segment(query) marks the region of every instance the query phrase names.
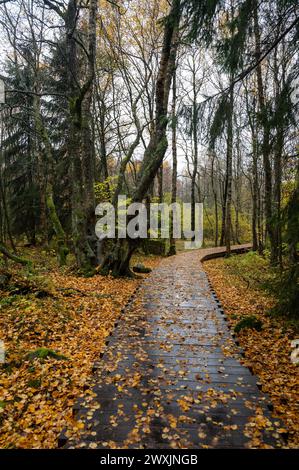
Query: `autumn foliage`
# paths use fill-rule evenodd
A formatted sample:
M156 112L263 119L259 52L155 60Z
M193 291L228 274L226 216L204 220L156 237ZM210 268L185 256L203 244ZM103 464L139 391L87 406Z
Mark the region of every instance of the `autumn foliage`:
M99 358L101 352L105 346L105 339L110 333L124 306L140 282L140 279L117 279L97 275L92 278L77 277L73 272L56 269L54 258L46 254L50 268L43 268L45 260L40 252L35 255L40 261L37 275L21 272L15 266L10 268L13 275L13 280L8 289L0 291L0 320L1 338L4 342L6 350L6 363L0 367L0 423L1 427L0 448L57 448L58 436L66 425L74 430L81 425L73 419L73 406L78 397L88 394L88 381L94 361ZM158 258L151 257L146 260L146 266L156 265Z
M298 396L298 366L291 363L290 356L292 351L291 342L299 332L296 323L287 322L286 318L274 316L269 314L276 301L274 296L270 296L260 288L261 284L251 264L247 264L247 271L237 272L233 269L231 260L220 259L206 262L204 266L227 315L229 323L232 329L244 319L254 316L262 323L262 328L243 328L237 335L238 340L245 354L244 362L259 379L262 390L268 394L274 407L274 415L281 419L285 425L284 433L288 436L288 447L298 447L299 441ZM240 264L239 256L235 263ZM251 277L254 271L255 276Z

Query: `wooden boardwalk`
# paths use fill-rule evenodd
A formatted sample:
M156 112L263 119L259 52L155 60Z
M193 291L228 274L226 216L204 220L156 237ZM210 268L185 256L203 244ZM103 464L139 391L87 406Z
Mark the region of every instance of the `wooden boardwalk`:
M275 431L277 420L273 420L267 406L268 400L258 389L255 378L241 363L241 356L216 302L211 295L207 278L200 261L206 255L211 255L211 250L185 252L162 261L161 265L143 282L136 297L127 308L110 338L103 358L96 364L92 381L93 396L87 396L78 403L76 418L84 422L85 428L77 440L68 439L66 447L117 448L235 448L269 446L280 448L281 444Z

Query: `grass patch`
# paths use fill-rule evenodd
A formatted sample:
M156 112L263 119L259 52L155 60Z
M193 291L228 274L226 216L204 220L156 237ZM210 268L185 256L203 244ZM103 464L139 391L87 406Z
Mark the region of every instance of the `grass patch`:
M271 267L267 252L264 257L252 251L242 255L234 255L228 258L224 259L224 265L229 275L234 275L242 282L246 283L246 288L262 290L274 300L274 305L269 309L268 313L272 316L280 316L284 317L286 322L299 325L299 268L295 269L291 272L287 267L282 273L278 267Z
M230 273L237 276L247 284L247 287L261 288L267 290L272 290L272 286L277 278L277 271L269 266L269 260L267 256L263 257L252 251L251 251L243 255L233 255L230 257L225 259L224 263Z
M13 295L11 296L2 298L1 300L0 298L0 309L11 305L17 300L18 300L18 296L17 295Z

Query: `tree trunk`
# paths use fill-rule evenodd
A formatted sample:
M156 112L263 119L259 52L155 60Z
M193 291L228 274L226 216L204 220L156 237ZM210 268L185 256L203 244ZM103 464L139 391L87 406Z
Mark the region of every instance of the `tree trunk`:
M273 259L274 252L274 242L272 218L272 171L270 157L270 127L267 114L267 107L266 107L262 74L261 63L256 68L259 104L261 115L261 119L263 130L262 151L264 171L265 199L265 208L266 232L269 237L271 254L271 261L273 264L274 258ZM261 54L261 44L257 2L255 2L254 9L254 24L255 46L255 54L257 62L260 58Z
M84 200L85 222L86 223L85 232L90 249L90 253L89 262L92 268L97 265L97 240L94 229L96 221L95 214L95 197L94 193L95 173L95 151L93 135L92 131L93 127L92 106L93 96L93 87L95 72L96 40L96 30L97 0L90 0L89 5L88 47L88 75L85 94L82 103L82 160L84 183Z
M218 210L218 203L217 190L215 186L215 179L216 177L214 169L215 158L215 154L214 152L212 157L211 172L211 182L213 197L214 202L215 220L215 247L219 246L218 245L219 231Z
M40 169L43 175L43 180L45 180L45 202L53 228L57 238L57 250L60 266L64 266L66 263L66 259L69 252L67 245L67 238L61 223L59 219L53 197L52 176L54 174L53 167L53 163L54 161L48 133L44 125L40 111L40 98L35 96L34 103L34 114L36 131L40 139L44 146L43 165ZM48 177L46 178L47 173L49 173Z
M242 156L240 146L240 136L238 131L236 147L237 145L237 164L235 180L235 192L236 196L235 213L235 234L236 244L240 244L240 233L239 218L241 210L241 195L242 177L241 173L242 165Z
M173 81L172 90L173 94L172 99L172 164L173 162L172 169L172 185L171 202L172 204L176 203L177 197L177 125L176 118L177 120L176 111L177 94L176 83L176 70L173 76ZM170 227L170 245L168 255L176 255L176 242L173 236L173 215L171 212Z
M298 251L297 247L299 242L299 164L298 162L297 167L295 184L295 188L292 193L288 202L287 207L287 224L286 237L288 245L290 267L298 265L299 260Z
M220 246L223 246L225 242L226 224L226 214L227 200L228 180L228 161L226 161L226 170L225 177L224 186L222 194L222 202L221 206L222 210L221 221L221 231L220 242Z
M163 164L162 164L159 169L157 174L158 186L158 197L159 203L162 203L163 201Z
M194 150L193 155L193 168L191 180L191 231L194 232L196 223L195 218L195 207L196 201L195 194L196 184L196 180L198 169L198 116L197 97L196 76L195 65L193 60L192 79L193 96L192 105L192 133Z
M252 210L252 247L253 251L258 251L258 245L259 247L258 240L257 230L258 216L258 171L257 158L258 160L257 151L257 137L254 133L252 137L253 143L252 142L253 158L253 174L252 203L253 203Z
M273 250L272 261L273 265L278 265L282 266L282 250L281 243L282 245L281 222L281 191L282 169L282 154L284 137L283 134L283 127L278 127L276 146L274 156L274 184L273 191L274 213L274 220L275 222L273 230Z
M233 112L234 94L234 90L232 85L229 94L229 112L228 116L227 139L227 190L226 213L225 232L226 254L228 257L231 253L231 229L232 223L231 214L232 192L232 182L233 160Z
M72 228L74 249L78 267L85 274L90 274L96 264L95 240L93 236L94 224L93 212L94 206L93 179L94 175L93 159L94 155L93 146L90 141L90 112L92 89L94 78L94 69L96 38L96 20L97 4L96 0L90 1L89 10L88 70L85 83L80 87L80 70L77 37L77 0L69 0L67 11L65 16L66 38L66 54L68 62L69 114L70 114L68 136L68 153L71 167L72 185Z
M136 188L132 196L132 202L142 202L146 196L149 188L157 173L159 168L162 164L168 144L166 131L168 123L167 112L169 96L172 79L175 69L177 46L178 46L177 37L178 29L181 13L180 4L180 0L172 0L170 11L164 25L164 32L163 43L155 92L156 102L156 107L154 128L148 145L145 151L143 161L138 175ZM122 276L130 274L129 263L132 255L137 245L138 241L127 238L127 239L117 239L113 248L106 257L102 266L102 271L105 273L111 272L115 275Z
M4 187L2 181L2 176L0 172L0 194L2 203L4 219L6 223L6 231L12 248L15 253L16 249L10 228L10 222L8 212L7 204L6 200ZM0 207L1 209L1 204ZM0 222L1 224L1 219Z
M282 155L284 144L284 117L282 114L276 126L276 140L274 148L274 176L273 199L274 206L273 209L273 219L274 223L273 232L273 265L279 265L282 270L282 231L281 208L281 195L282 173ZM276 111L279 109L280 85L280 81L278 73L277 56L277 51L275 51L274 60L274 74L275 92L277 100ZM282 86L285 86L285 67L283 63L283 75Z

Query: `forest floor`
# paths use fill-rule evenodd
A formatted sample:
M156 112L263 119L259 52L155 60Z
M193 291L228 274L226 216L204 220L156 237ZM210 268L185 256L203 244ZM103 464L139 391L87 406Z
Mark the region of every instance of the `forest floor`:
M58 268L54 252L29 249L21 252L34 262L34 269L31 273L11 263L10 268L13 281L9 286L9 290L0 290L0 339L5 342L6 362L0 369L0 448L56 448L58 437L65 425L77 426L73 420L72 411L75 400L83 394L95 360L104 348L106 338L110 333L123 308L142 279L118 279L97 275L92 278L78 277L70 267L63 269ZM155 267L160 261L160 257L136 255L131 263L143 262L147 267Z
M0 290L0 339L4 341L6 352L6 362L0 369L0 448L55 448L62 429L66 427L79 432L82 424L73 414L73 407L77 400L89 394L89 383L93 365L105 347L105 343L124 307L140 283L142 279L116 279L99 275L89 278L78 277L70 266L64 269L58 268L54 252L30 249L22 253L33 261L34 267L32 273L11 263L10 270L13 275L13 287L8 290ZM232 329L242 317L255 315L262 323L261 330L244 329L237 335L245 354L245 363L259 379L265 392L270 396L276 416L284 422L284 429L279 430L289 436L288 447L299 447L299 430L297 401L298 368L290 362L291 347L290 341L298 335L298 324L268 314L269 310L275 303L275 297L260 287L272 277L266 261L250 253L206 262L204 267L225 310ZM156 268L162 259L158 257L137 255L131 263L143 262L147 267Z
M237 336L240 344L245 354L244 362L259 379L263 391L269 395L274 408L274 414L282 420L288 435L288 447L299 447L299 422L298 393L299 371L298 367L291 363L290 356L292 351L291 341L297 337L299 332L299 326L298 322L288 320L270 313L276 302L275 294L267 291L266 287L273 276L267 261L253 252L243 255L233 256L229 259L218 259L205 262L204 267L225 311L232 330L242 318L253 316L262 322L260 331L247 328L240 331Z
M78 433L72 428L67 429L59 444L70 448L115 448L186 449L199 448L271 448L288 447L284 439L286 432L281 420L272 415L268 407L269 398L258 389L257 379L242 362L242 357L216 301L211 294L207 278L200 260L203 255L211 254L212 249L201 251L186 251L165 259L159 265L143 283L110 337L104 355L95 365L88 393L75 404Z

